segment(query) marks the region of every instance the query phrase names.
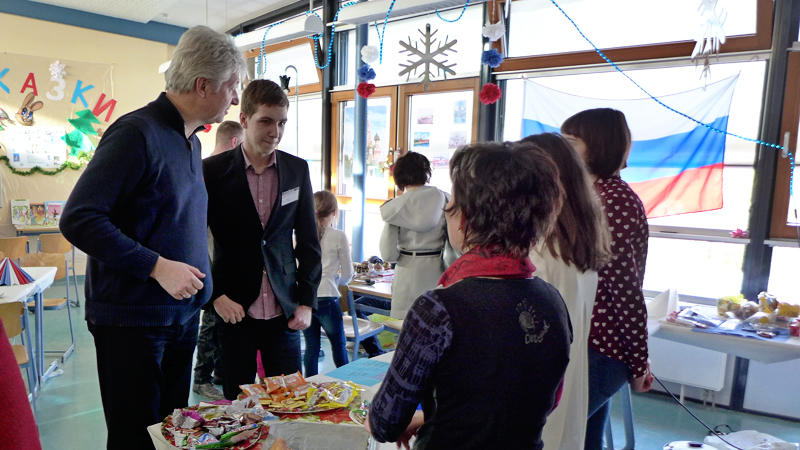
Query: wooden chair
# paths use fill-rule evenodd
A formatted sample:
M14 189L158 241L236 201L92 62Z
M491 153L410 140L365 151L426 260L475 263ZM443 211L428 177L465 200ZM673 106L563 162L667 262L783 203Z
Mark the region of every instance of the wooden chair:
M59 280L63 278L67 278L67 257L61 253L47 253L42 252L29 254L22 257L22 266L38 267L45 266L57 268L56 274L53 280ZM52 353L61 355L62 364L73 353L75 345L75 339L71 313L69 293L69 285L67 282L66 296L61 298L43 298L43 311L66 309L71 340L70 345L64 350L59 350L45 351L45 353ZM35 301L33 300L27 303L29 309L35 308Z
M344 328L346 339L354 342L352 360L358 359L358 354L360 343L366 339L376 335L384 330L384 325L364 319L357 318L356 314L358 310L358 306L354 301L352 292L347 288L346 295L349 315L343 315Z
M71 243L60 233L49 233L39 235L39 251L45 253L57 253L64 254L66 259L66 271L67 275L66 282L68 291L70 288L70 275L72 278L72 284L74 288L75 298L72 302L72 306L80 306L80 300L75 263L75 250Z
M29 394L28 395L35 416L36 413L35 398L34 392L36 385L36 373L29 329L27 325L27 317L24 313L24 305L20 302L13 302L0 304L0 318L6 331L8 338L11 338L22 335L24 330L23 345L12 345L12 350L19 367L26 369L27 380Z
M21 257L28 253L28 238L24 236L17 236L19 237L0 238L0 251L7 257L19 263Z

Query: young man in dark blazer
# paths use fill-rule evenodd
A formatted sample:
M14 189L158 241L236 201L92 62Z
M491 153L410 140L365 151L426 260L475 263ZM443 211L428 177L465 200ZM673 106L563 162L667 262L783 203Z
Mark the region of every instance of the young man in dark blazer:
M316 225L313 195L307 163L302 159L275 149L280 141L287 121L288 99L278 85L269 80L254 80L243 91L240 119L245 135L243 143L231 151L204 159L203 168L209 199L208 220L214 243L212 270L214 286L210 304L223 321L220 334L224 374L223 390L226 398L234 399L240 391L239 385L253 383L256 372L256 351L260 350L263 365L267 376L293 373L301 369L300 331L309 326L321 272L321 257Z

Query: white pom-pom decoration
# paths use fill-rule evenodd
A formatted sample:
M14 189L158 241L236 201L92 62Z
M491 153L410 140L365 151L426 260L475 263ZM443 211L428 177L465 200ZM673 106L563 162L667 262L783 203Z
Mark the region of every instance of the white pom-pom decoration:
M374 46L363 46L361 49L361 58L364 63L370 64L378 60L379 56L379 50Z

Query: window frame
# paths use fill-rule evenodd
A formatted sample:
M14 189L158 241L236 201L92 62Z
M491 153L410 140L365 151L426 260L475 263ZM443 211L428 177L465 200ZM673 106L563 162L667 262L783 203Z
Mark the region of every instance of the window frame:
M789 133L788 149L795 157L796 164L798 138L797 134L800 126L800 83L789 81L800 79L800 52L792 51L789 55L787 66L786 80L780 136L784 136ZM788 218L790 166L787 158L778 156L773 193L772 209L770 225L770 238L775 239L790 239L794 241L798 241L798 226L787 225ZM795 178L793 188L796 192L798 180Z
M532 56L508 57L493 72L497 74L509 72L548 68L605 64L604 60L593 50L581 51ZM760 50L767 50L771 49L774 6L772 0L757 0L756 34L729 36L720 48L720 54ZM624 47L601 49L606 56L616 63L643 60L685 57L692 54L696 41L678 41L673 42ZM488 11L492 22L498 21L497 10L493 8ZM501 40L494 42L493 47L498 51L503 52ZM502 5L508 0L499 0Z
M340 196L338 192L338 167L340 147L339 136L339 129L341 125L341 119L342 103L355 100L355 93L353 89L331 92L331 106L332 104L331 127L331 190L337 197L342 204L348 204L351 200L351 196ZM397 149L397 135L398 87L394 86L389 86L377 87L371 97L390 97L389 123L391 123L389 141L389 149ZM387 193L387 199L393 198L393 178L390 176L389 190ZM365 198L366 203L384 203L386 199Z
M265 54L293 47L304 45L308 45L313 53L314 49L314 41L310 38L305 37L282 42L265 46L264 49ZM315 93L322 91L322 79L323 75L322 70L316 67L319 82L301 85L298 86L299 95ZM258 58L260 52L260 48L247 50L244 54L245 59ZM294 86L290 86L287 96L291 96L295 95Z

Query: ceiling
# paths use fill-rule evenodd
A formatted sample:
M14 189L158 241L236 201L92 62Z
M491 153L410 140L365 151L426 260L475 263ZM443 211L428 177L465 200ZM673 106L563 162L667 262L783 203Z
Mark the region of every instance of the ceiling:
M39 3L62 7L143 23L151 21L164 23L187 28L196 25L206 25L218 31L227 31L246 21L260 16L278 8L295 3L296 0L33 0Z

